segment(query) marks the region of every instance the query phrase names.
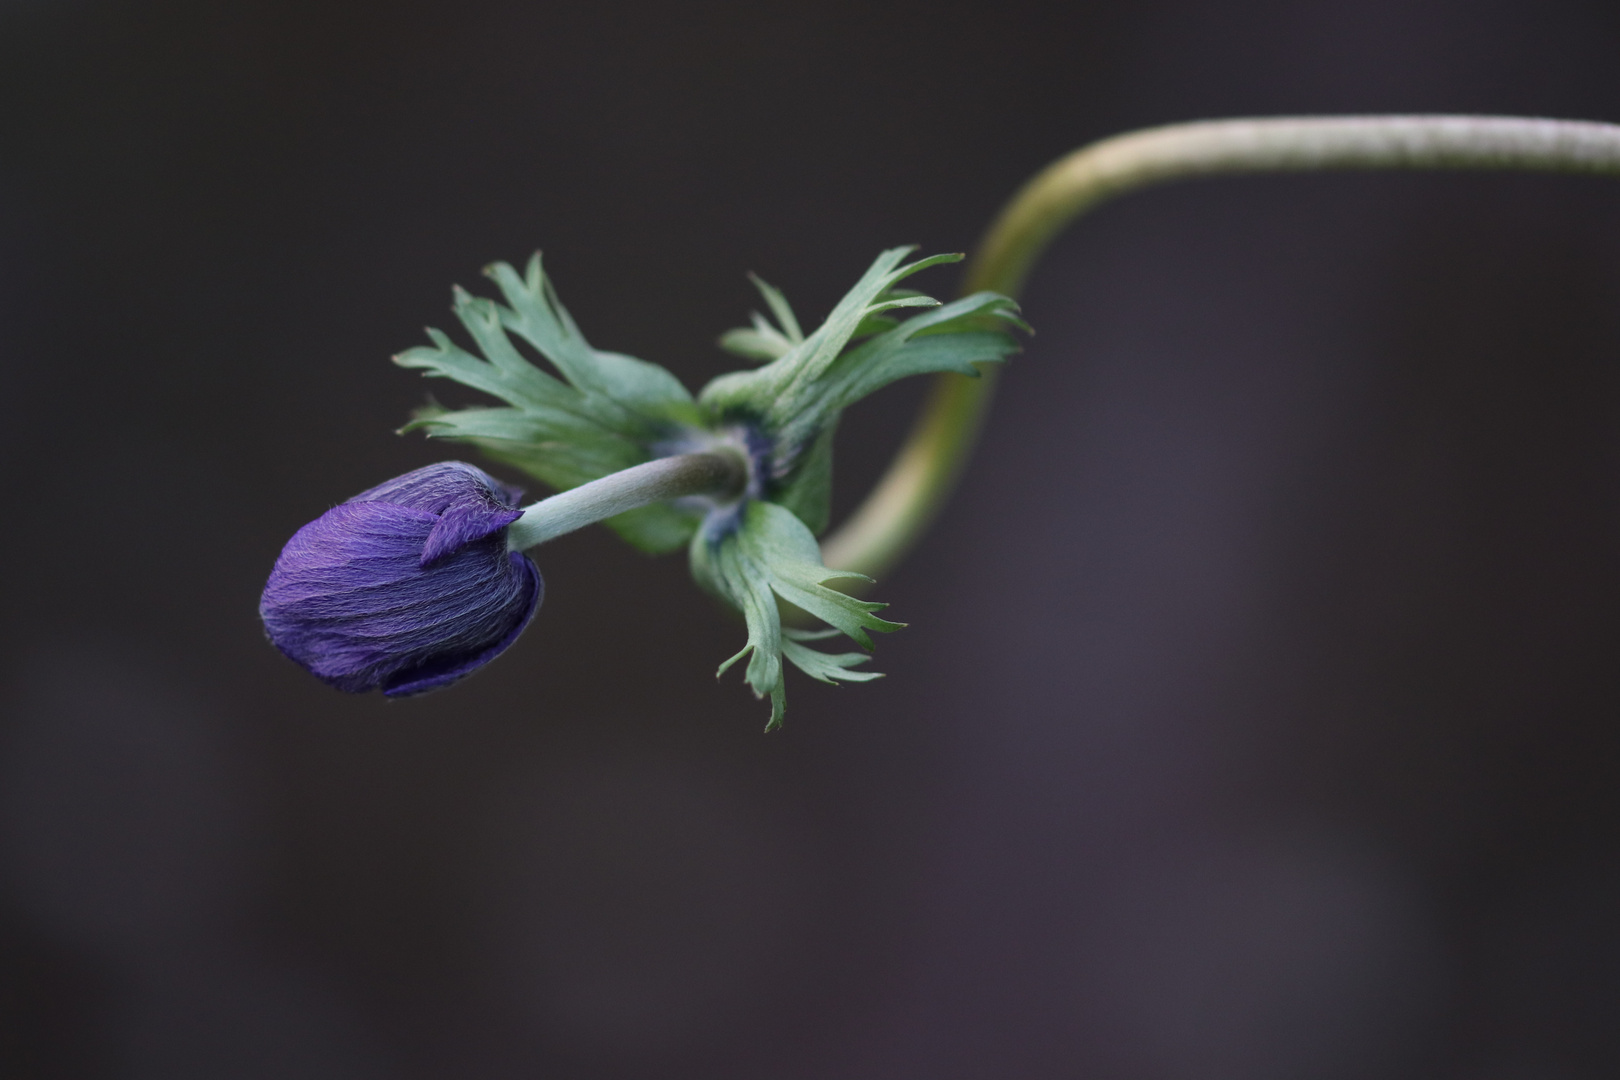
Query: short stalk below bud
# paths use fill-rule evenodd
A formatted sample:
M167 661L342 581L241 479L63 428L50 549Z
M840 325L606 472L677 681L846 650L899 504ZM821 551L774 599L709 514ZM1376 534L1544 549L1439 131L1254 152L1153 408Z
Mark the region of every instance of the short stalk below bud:
M749 465L742 453L726 447L702 452L675 455L650 461L575 487L527 507L507 531L508 550L521 551L583 527L655 502L697 497L712 499L717 506L740 499L748 488Z

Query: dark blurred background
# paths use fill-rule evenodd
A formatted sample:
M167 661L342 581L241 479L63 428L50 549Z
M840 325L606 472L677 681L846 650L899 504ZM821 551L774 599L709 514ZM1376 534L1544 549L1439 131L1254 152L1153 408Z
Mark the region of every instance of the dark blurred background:
M388 364L487 262L539 248L592 342L667 364L693 386L732 366L711 342L756 302L742 274L756 269L818 319L884 245L967 249L1000 202L1037 167L1088 140L1150 123L1235 114L1368 111L1500 112L1620 120L1620 12L1596 0L1315 0L712 4L0 0L0 441L5 503L0 701L0 1075L33 1078L1101 1078L1131 1080L1406 1077L1549 1080L1620 1074L1620 183L1590 178L1401 175L1224 180L1141 193L1087 218L1053 250L1024 299L1039 335L1013 364L981 450L945 519L877 593L910 628L879 643L880 684L831 690L792 674L787 729L763 736L766 708L712 668L741 644L742 628L696 593L681 558L645 559L596 529L545 548L546 607L508 655L455 690L397 704L330 692L262 641L255 601L280 544L329 505L400 471L468 451L390 434L432 387ZM855 504L907 427L921 387L899 387L855 409L839 446L840 506Z

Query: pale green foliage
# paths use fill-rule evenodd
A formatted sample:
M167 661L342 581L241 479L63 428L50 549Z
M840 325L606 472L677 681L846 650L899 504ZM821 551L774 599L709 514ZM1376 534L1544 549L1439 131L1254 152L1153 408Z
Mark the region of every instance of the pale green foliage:
M776 500L790 506L818 533L826 526L831 485L831 432L844 408L888 384L910 375L949 371L977 377L979 364L1001 361L1019 348L1009 332L1014 327L1027 330L1012 299L983 291L945 305L925 295L896 286L906 278L928 267L959 261L961 255L945 254L901 264L914 248L902 247L884 251L815 332L805 338L781 294L755 277L755 282L778 321L777 328L755 313L753 327L731 331L720 340L725 347L752 358L773 357L757 370L733 372L713 380L699 395L699 403L715 414L753 417L774 439L770 468ZM932 308L901 323L887 313L901 308Z
M722 348L745 359L765 361L778 359L803 341L803 335L789 304L781 292L752 273L749 278L760 292L777 321L775 326L757 311L751 314L752 327L729 330L718 340Z
M692 564L698 580L745 612L749 635L747 647L722 665L721 671L748 654L747 680L757 694L772 697L771 728L781 723L784 707L783 658L822 682L867 680L875 673L849 670L867 658L863 653L827 654L802 644L811 639L782 629L777 598L806 611L870 649L865 629L897 629L870 613L883 606L862 603L824 586L825 581L858 576L825 569L813 535L825 528L830 504L832 440L842 410L870 393L905 376L943 370L978 376L977 364L999 361L1018 349L1008 329L1025 328L1010 298L982 292L947 305L897 285L907 277L931 266L957 261L960 255L941 255L902 265L911 247L884 251L817 330L805 337L781 292L753 278L777 324L756 313L751 326L724 334L721 346L746 358L770 361L760 368L723 375L705 387L698 401L717 416L746 416L772 438L770 503L750 505L738 528L713 539L705 529L692 540ZM887 313L904 308L931 308L900 323Z
M902 627L872 614L887 605L861 601L825 586L827 581L863 577L823 566L815 537L799 518L780 505L758 500L746 506L736 529L717 543L701 533L691 543L692 572L699 582L743 612L749 634L746 647L719 666L719 675L745 656L750 658L744 676L757 695L772 697L772 713L767 730L780 725L784 712L783 657L820 681L863 681L876 677L876 673L851 671L851 667L868 659L864 653L829 655L809 648L801 642L841 632L870 650L869 630L888 632ZM801 634L782 628L777 599L793 605L826 622L834 630L821 634Z
M961 255L939 255L902 265L902 260L914 248L902 247L884 251L816 331L803 338L781 294L755 279L782 325L773 338L770 324L756 314L753 330L733 331L721 340L758 347L751 355L766 356L786 342L790 347L760 369L730 373L714 380L700 393L699 401L716 414L739 413L755 417L777 440L775 467L779 476L787 474L810 443L845 408L883 386L909 375L945 371L977 376L976 364L1000 361L1018 349L1008 330L1014 326L1025 329L1013 300L995 293L979 293L943 306L931 297L895 287L904 279L930 266L959 261ZM898 324L887 312L915 306L937 309ZM869 338L847 350L852 339Z
M701 528L696 513L657 504L609 520L622 536L647 551L667 551L689 542L692 569L699 582L743 613L749 641L720 671L747 657L746 679L756 694L772 698L771 728L781 724L785 705L784 660L822 682L870 680L878 674L854 670L866 653L823 653L805 643L843 633L870 650L869 632L899 629L873 613L883 607L826 587L828 582L861 576L827 569L814 536L826 527L831 491L832 443L842 410L868 394L906 375L943 371L978 374L976 365L1003 360L1018 348L1008 330L1024 327L1010 298L983 292L946 305L897 285L918 270L961 258L947 254L901 265L910 247L885 251L819 328L806 336L781 292L753 277L771 317L754 314L751 326L724 334L721 347L764 366L716 378L695 400L668 371L656 365L590 347L558 300L536 254L522 276L502 262L486 270L503 294L505 305L456 291L453 309L482 356L466 351L436 330L428 331L433 343L396 356L397 363L486 392L506 404L450 411L434 405L420 411L409 427L468 442L562 490L666 454L745 431L769 446L755 498L714 510ZM779 604L793 605L832 628L818 633L783 629ZM562 377L541 371L519 352L513 338L534 348ZM911 308L930 308L901 322L888 313Z
M506 306L455 290L453 310L484 357L473 356L436 329L427 331L434 344L410 349L394 358L399 365L458 382L508 403L503 407L480 407L450 411L434 406L420 410L405 430L423 428L431 435L475 443L492 457L515 466L557 489L567 489L651 459L653 446L698 421L701 414L685 387L661 366L591 347L560 303L536 253L521 276L508 264L498 263L485 270L504 294ZM688 542L698 518L669 506L650 506L613 518L607 523L643 550L668 551ZM517 350L513 336L533 347L563 375L561 380L535 367Z

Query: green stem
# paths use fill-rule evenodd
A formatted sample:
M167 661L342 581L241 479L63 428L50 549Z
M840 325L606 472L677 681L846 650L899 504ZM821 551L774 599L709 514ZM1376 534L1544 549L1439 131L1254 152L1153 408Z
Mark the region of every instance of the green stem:
M1147 129L1099 141L1068 155L1043 170L1012 198L988 231L965 276L964 292L992 290L1016 297L1043 250L1080 214L1114 197L1155 184L1201 176L1288 171L1408 169L1478 169L1620 174L1620 125L1527 118L1452 116L1374 116L1247 119L1187 123ZM941 375L898 456L862 505L822 545L827 566L878 577L899 562L926 529L945 502L969 456L990 401L994 377L988 372L977 380L954 374Z
M740 498L747 484L748 464L741 453L720 450L671 456L650 461L575 487L526 507L522 516L507 528L508 549L523 550L594 523L649 504L678 498L701 496L724 502Z

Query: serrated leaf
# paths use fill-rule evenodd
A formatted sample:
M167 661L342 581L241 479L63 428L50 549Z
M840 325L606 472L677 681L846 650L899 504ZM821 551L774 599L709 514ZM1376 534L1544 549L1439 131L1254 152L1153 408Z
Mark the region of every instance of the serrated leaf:
M759 292L774 316L785 340L795 345L803 341L803 334L796 317L783 293L751 272L749 278Z
M825 586L830 581L862 576L829 569L821 561L816 539L802 521L786 508L769 502L755 501L747 504L734 530L717 539L700 532L692 541L691 554L694 575L709 589L732 603L743 613L749 634L745 647L721 665L718 675L746 657L745 679L759 697L770 696L774 705L767 731L780 725L785 707L783 657L817 679L862 681L874 674L849 670L864 654L824 654L801 643L809 639L782 628L778 599L803 609L866 648L872 647L868 631L890 632L903 626L873 614L886 605L859 600Z
M817 630L811 630L793 627L784 627L782 633L786 639L797 642L823 640L838 636L840 632L835 628L825 628Z
M775 326L758 312L751 313L751 328L739 328L728 331L719 338L720 347L743 358L758 361L774 360L786 354L803 341L803 334L789 303L781 292L751 272L748 277L760 293L777 321Z
M495 263L485 271L501 290L509 307L499 309L502 326L525 339L560 370L568 382L590 399L599 399L628 408L631 412L664 419L688 419L692 397L678 379L661 366L616 353L595 350L586 342L543 271L541 253L535 252L521 278L508 263Z
M699 402L715 414L745 417L758 425L773 440L772 479L779 488L792 486L800 469L824 470L831 458L810 453L824 432L834 424L843 409L886 384L909 375L943 371L977 374L979 364L1003 360L1018 348L1009 331L1024 326L1011 299L986 292L945 305L921 293L897 287L899 282L925 268L960 259L958 255L939 255L909 263L902 262L912 247L884 251L817 330L758 370L735 372L715 379L699 394ZM761 354L781 343L767 340L759 331L760 319L753 331L733 331L733 343ZM898 322L890 312L922 307L936 309Z
M719 346L724 350L744 359L759 362L774 360L792 349L792 344L774 328L764 323L762 318L755 314L756 325L750 328L736 328L725 332L718 340Z
M790 639L785 639L781 643L784 657L806 674L822 682L831 684L837 681L865 682L884 677L882 673L878 672L850 670L854 666L870 660L869 654L861 652L830 654L809 648Z
M428 330L432 345L408 349L394 359L401 366L451 380L501 400L505 406L421 410L405 430L423 429L431 436L469 442L558 489L566 489L651 459L651 446L680 428L701 421L701 412L684 386L663 367L620 354L594 349L581 334L544 273L538 252L521 275L504 262L485 270L500 289L506 305L455 289L453 309L479 353L464 349L438 330ZM696 518L670 509L609 522L636 545L651 550L670 550L688 540ZM513 339L534 347L562 377L540 370L524 356Z
M740 407L750 409L762 419L774 419L796 412L795 390L801 390L834 361L864 318L879 313L893 303L917 302L921 297L907 297L896 300L881 299L897 282L929 265L960 260L960 255L938 256L901 267L900 262L914 248L904 247L884 251L846 296L835 307L821 327L780 358L761 369L721 376L709 384L698 399L721 411Z

